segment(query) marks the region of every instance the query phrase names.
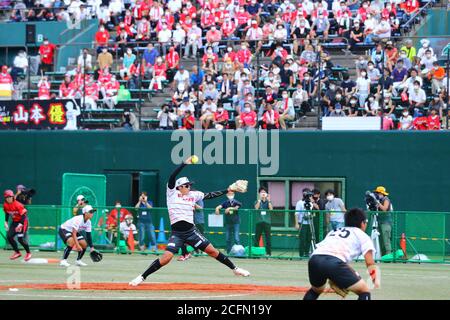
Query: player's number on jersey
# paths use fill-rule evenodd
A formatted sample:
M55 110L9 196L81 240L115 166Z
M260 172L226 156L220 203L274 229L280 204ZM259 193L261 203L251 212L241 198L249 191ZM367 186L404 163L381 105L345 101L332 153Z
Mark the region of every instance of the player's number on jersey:
M350 235L350 231L344 228L339 228L339 229L329 234L329 236L336 236L336 235L342 238L346 238Z

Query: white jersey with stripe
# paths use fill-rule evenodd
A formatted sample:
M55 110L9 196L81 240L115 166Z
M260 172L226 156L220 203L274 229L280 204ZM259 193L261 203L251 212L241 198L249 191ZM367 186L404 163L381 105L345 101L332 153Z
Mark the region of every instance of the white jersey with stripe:
M83 230L87 232L91 232L92 230L91 220L84 221L84 215L78 215L68 220L64 223L61 226L61 228L70 232L73 232L73 230L79 231Z
M204 198L204 193L199 191L190 191L187 195L182 195L180 191L175 188L171 190L167 185L167 204L169 215L171 225L179 221L186 221L194 225L193 217L196 202Z
M375 250L374 245L370 237L363 231L359 228L353 227L345 227L328 233L324 240L317 244L317 246L312 255L331 255L345 262L350 262L360 256L365 254L372 249L373 254L375 254Z

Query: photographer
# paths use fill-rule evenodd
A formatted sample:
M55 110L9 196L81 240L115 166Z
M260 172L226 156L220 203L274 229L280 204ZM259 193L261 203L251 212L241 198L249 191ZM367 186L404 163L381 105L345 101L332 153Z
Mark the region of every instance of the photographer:
M255 202L254 208L259 211L256 214L256 223L255 238L254 245L258 247L259 239L264 232L265 242L264 240L267 256L271 256L271 215L269 210L273 210L273 206L270 200L270 195L264 187L259 187L259 199Z
M145 250L145 239L148 238L147 245L147 249L152 248L155 253L156 251L156 238L154 224L153 226L151 212L147 209L151 209L154 205L148 201L147 192L141 192L138 203L135 206L135 208L139 209L138 214L138 219L139 241L140 250L143 251Z
M308 210L319 210L319 206L314 202L313 194L311 190L306 187L303 191L303 199L298 201L296 204L295 221L295 227L299 232L299 257L306 257L308 256L311 243L312 234L311 233L311 223L313 223L313 214Z
M325 218L328 232L332 230L336 231L336 230L345 226L344 218L344 214L346 210L344 203L340 198L335 197L335 192L331 189L326 191L325 195L327 200L325 207L326 212L327 211Z
M389 198L387 197L389 194L383 186L378 186L374 191L377 200L376 205L377 211L379 211L378 216L378 223L380 227L381 231L382 241L385 251L383 255L391 254L392 250L391 242L392 222L392 218L390 213L393 209L392 204Z
M18 201L24 205L31 205L32 201L32 197L35 195L36 191L33 189L28 189L23 185L18 185L16 188L15 200L17 200Z
M139 122L135 114L132 112L128 110L125 110L122 117L122 123L121 125L125 130L130 131L138 131L139 129Z
M88 202L83 195L78 195L77 198L77 203L75 207L73 208L72 212L74 216L81 215L83 215L82 209L86 206Z
M170 106L166 104L165 105L164 104L159 112L158 111L157 119L159 119L159 128L163 130L173 130L174 128L174 123L177 119L177 115L175 114L174 109Z

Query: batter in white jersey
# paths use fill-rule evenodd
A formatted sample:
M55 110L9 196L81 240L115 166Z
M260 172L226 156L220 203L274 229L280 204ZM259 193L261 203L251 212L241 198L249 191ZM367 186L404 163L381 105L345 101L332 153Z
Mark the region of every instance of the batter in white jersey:
M316 300L325 289L328 280L335 292L345 297L349 290L357 294L359 300L370 300L371 296L366 282L350 267L348 263L363 254L368 271L376 287L379 285L378 271L373 258L375 250L372 240L365 232L367 225L367 218L365 213L362 209L354 208L345 213L345 227L329 233L324 240L317 244L317 246L308 262L309 279L312 286L310 290L304 295L304 300Z
M172 232L167 245L166 250L162 257L156 260L149 266L145 272L134 279L129 284L132 286L136 286L143 282L148 276L170 262L174 255L178 253L179 249L186 244L190 245L195 249L201 250L233 270L234 274L244 276L250 276L249 272L243 269L236 267L230 259L222 253L217 250L196 228L193 219L195 207L195 203L200 200L208 200L225 194L229 191L240 191L230 187L225 190L206 193L191 190L192 182L186 177L182 177L176 180L176 177L186 165L192 164L190 156L185 162L176 168L169 178L167 186L167 204L170 220Z

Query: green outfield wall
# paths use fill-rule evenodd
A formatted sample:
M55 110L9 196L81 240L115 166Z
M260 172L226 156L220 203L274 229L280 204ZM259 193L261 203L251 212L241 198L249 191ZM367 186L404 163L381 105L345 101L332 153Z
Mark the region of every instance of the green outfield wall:
M268 176L261 172L262 164L203 164L187 167L182 173L196 182L196 189L204 191L222 190L236 179L247 179L249 183L249 192L238 197L246 208L252 208L256 195L258 182L270 179L337 180L341 182L341 194L348 208L355 206L364 206L364 192L380 185L386 186L396 210L409 211L448 212L450 207L449 193L450 189L450 134L446 132L283 132L279 136L279 169L276 175ZM171 160L172 149L179 144L179 140L171 141L171 132L46 132L42 131L26 132L0 132L0 189L14 188L18 183L37 189L33 204L61 204L62 177L64 173L103 174L107 178L107 206L113 206L114 199L120 199L125 206L133 206L137 200L137 190L147 190L156 207L165 207L165 190L168 176L175 167ZM214 199L204 204L212 209L224 199ZM445 228L448 239L450 221L446 221ZM209 141L203 143L203 147L211 146ZM198 149L190 153L202 153ZM253 155L246 154L247 160ZM247 146L247 154L251 147Z

